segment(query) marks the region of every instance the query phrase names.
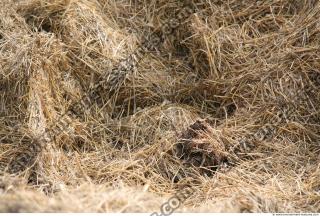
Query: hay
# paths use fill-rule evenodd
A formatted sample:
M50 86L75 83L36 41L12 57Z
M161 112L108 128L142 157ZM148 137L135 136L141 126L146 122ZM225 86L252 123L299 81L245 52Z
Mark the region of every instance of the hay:
M179 12L185 5L177 1L41 0L3 0L0 6L0 212L160 212L160 205L185 187L192 187L194 192L177 211L184 212L316 212L320 211L319 180L319 117L320 103L318 89L320 85L319 35L320 4L316 0L226 1L188 1L197 12L187 19L170 35L163 34L160 27ZM152 48L129 71L114 70L138 48L152 31L163 36L158 47ZM96 99L84 103L80 99L100 83L107 84L98 90Z

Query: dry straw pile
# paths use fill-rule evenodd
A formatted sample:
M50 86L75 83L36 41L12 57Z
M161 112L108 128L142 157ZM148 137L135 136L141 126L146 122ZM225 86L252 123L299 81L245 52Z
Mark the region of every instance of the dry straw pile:
M320 212L320 124L319 111L320 103L318 89L320 85L320 4L318 0L191 0L187 3L198 9L156 48L144 57L112 94L106 91L99 92L99 101L93 101L91 108L74 115L61 115L95 84L98 78L107 76L115 65L135 50L146 35L158 28L184 6L182 1L170 0L0 0L0 212L58 212L144 212L159 211L160 205L178 191L191 186L195 191L178 210L184 212ZM63 133L53 135L53 141L38 138L61 118L66 118L70 124Z

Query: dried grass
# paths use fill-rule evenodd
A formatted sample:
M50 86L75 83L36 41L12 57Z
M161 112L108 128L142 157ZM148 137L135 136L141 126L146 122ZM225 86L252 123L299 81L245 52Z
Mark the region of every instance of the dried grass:
M149 1L75 0L2 0L0 6L0 212L144 212L159 211L160 204L188 185L196 190L178 211L185 212L320 212L319 121L319 94L320 78L319 31L320 5L317 0L223 1L190 1L199 10L157 48L144 57L135 69L126 75L125 82L111 95L107 92L99 92L99 101L93 101L89 110L71 115L67 110L102 77L108 77L112 68L136 49L144 38L183 7L182 3L172 0ZM39 139L45 132L62 120L69 123L68 129L54 136L54 140Z

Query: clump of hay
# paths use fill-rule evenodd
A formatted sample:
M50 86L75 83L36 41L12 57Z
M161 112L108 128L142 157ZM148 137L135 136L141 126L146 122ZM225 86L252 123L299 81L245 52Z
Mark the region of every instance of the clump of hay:
M199 167L203 167L208 169L208 171L217 169L218 166L223 164L227 162L227 158L225 153L226 149L222 142L211 142L209 141L210 137L207 135L213 133L212 129L209 124L203 121L198 120L194 123L186 130L181 134L180 140L176 146L177 156L182 159L195 166Z
M319 45L319 25L320 5L317 1L275 0L262 2L242 1L189 1L190 5L197 11L162 41L159 46L149 51L132 70L121 73L117 72L118 63L132 53L150 33L157 30L184 7L183 2L172 1L46 0L27 0L19 1L5 0L0 3L0 180L0 211L26 212L87 212L134 212L157 211L162 203L186 187L192 187L194 192L178 211L187 212L319 212L319 111L320 105L318 89L320 84ZM79 100L100 81L109 85L104 88L114 90L97 92L98 96L79 111L71 109L83 103ZM124 82L104 82L110 77Z

